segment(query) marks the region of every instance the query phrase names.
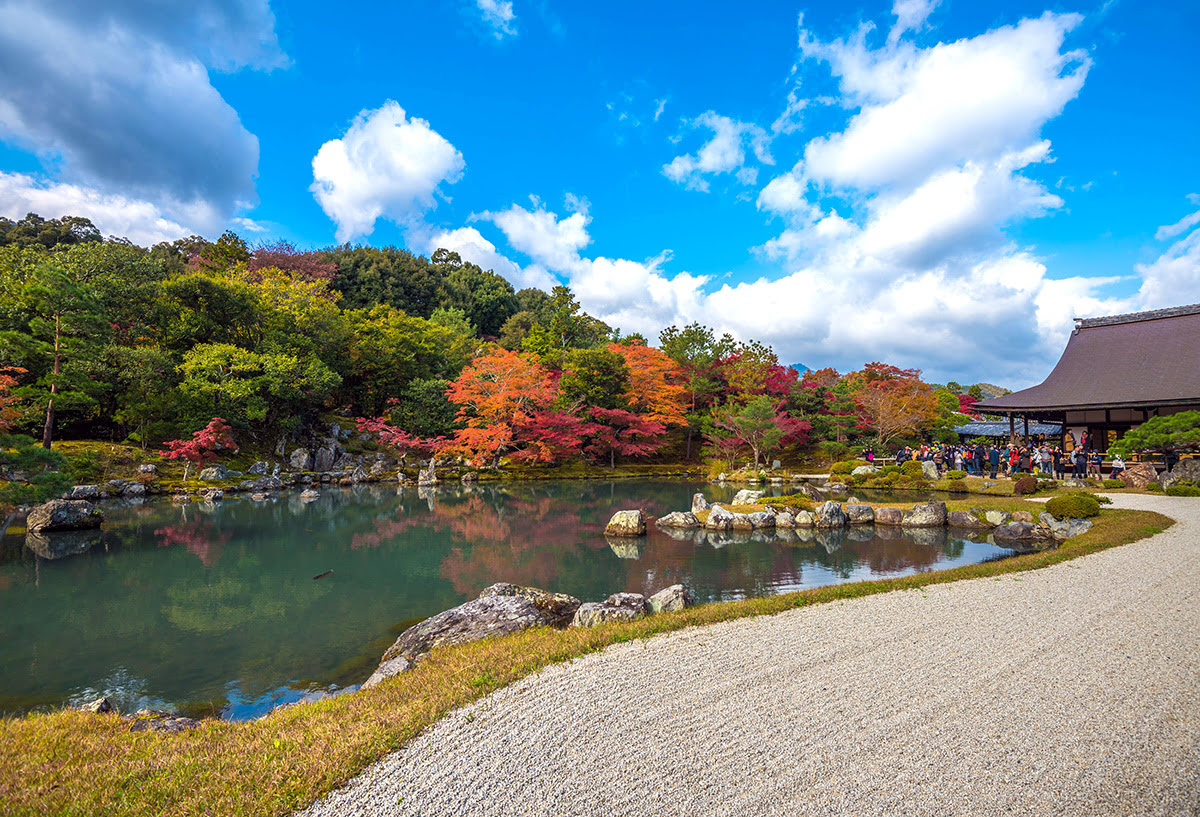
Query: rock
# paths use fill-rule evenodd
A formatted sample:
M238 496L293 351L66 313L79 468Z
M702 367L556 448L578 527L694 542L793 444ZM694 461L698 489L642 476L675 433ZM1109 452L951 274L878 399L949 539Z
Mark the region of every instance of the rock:
M281 457L285 455L287 438L282 436L278 439L273 451L274 454Z
M202 481L221 481L226 479L228 474L228 469L223 465L216 465L201 470L197 478Z
M520 596L490 596L472 600L431 617L405 630L383 656L384 663L400 656L412 659L436 647L463 643L493 636L505 635L537 626L547 626L550 620L527 598Z
M655 522L656 526L662 528L700 528L700 522L694 513L690 512L673 512L665 516L658 518Z
M1181 481L1189 481L1200 484L1200 458L1181 459L1170 472L1165 472L1159 476L1159 481L1164 489L1172 486Z
M312 466L312 458L309 452L305 449L298 448L291 452L288 460L289 464L293 470L306 471L311 470Z
M26 532L25 545L40 558L51 560L69 557L85 553L101 540L98 531L77 531L41 532L31 530Z
M847 525L848 521L840 503L832 501L826 501L816 509L816 528L838 528Z
M765 511L750 513L747 516L754 529L772 528L776 528L776 515Z
M1084 479L1067 478L1060 483L1062 487L1082 489L1091 487L1091 483Z
M835 494L848 494L848 487L845 483L839 482L831 482L826 487L829 492Z
M131 497L142 497L146 495L147 491L146 486L140 483L134 482L127 485L122 492L122 496Z
M479 478L478 472L472 471L464 474L461 478L461 483L465 485L477 483Z
M1001 526L1006 525L1013 521L1013 515L1007 512L996 510L990 510L984 511L975 507L971 511L992 526Z
M805 510L801 510L793 515L796 528L811 528L815 526L816 522L816 518L813 513Z
M555 593L533 587L520 586L510 583L496 583L483 590L478 598L495 597L521 597L531 601L534 605L546 618L549 626L564 627L568 625L581 604L580 600L567 594Z
M73 500L96 500L101 498L101 492L98 485L75 485L68 493L64 495L64 499Z
M860 499L853 495L851 495L846 500L845 504L861 504Z
M613 621L633 621L644 617L649 607L644 596L634 593L618 593L610 596L602 603L582 603L576 612L570 626L575 627L590 627Z
M335 457L335 453L332 447L324 446L317 449L315 453L313 464L313 470L320 472L325 472L331 470Z
M792 529L796 527L796 520L794 515L787 511L783 511L775 514L775 525L777 529Z
M1028 511L1017 511L1012 513L1012 520L1015 522L1028 522L1032 523L1034 521L1032 513Z
M737 492L730 504L735 505L747 505L756 503L758 499L762 497L765 492L746 489L742 489Z
M709 514L705 522L705 528L711 530L728 530L731 528L734 515L720 505L715 504L710 507Z
M145 717L139 713L133 717L133 722L130 728L130 732L154 732L177 733L191 730L200 726L201 722L195 719L164 713L155 712Z
M250 483L250 490L263 491L275 491L282 490L283 486L283 482L279 477L269 476L262 476Z
M200 491L199 495L206 500L212 502L218 501L224 499L224 493L221 489L213 488L207 488Z
M350 474L350 478L353 483L358 484L368 481L370 477L367 471L361 466L356 466Z
M947 511L945 503L931 501L923 504L914 505L912 510L904 512L901 523L905 527L936 527L945 526L947 522Z
M878 525L884 525L897 526L902 524L905 511L897 508L879 508L875 510L875 523Z
M112 713L114 709L109 698L105 696L78 707L80 711L91 712L101 714Z
M873 465L867 465L859 466L853 469L852 476L867 476L879 473L880 469Z
M1118 477L1126 487L1139 489L1143 488L1151 482L1157 481L1158 475L1155 466L1149 463L1137 463L1129 467L1123 472Z
M693 495L691 509L691 513L696 514L701 511L710 509L710 505L702 493L697 492Z
M616 511L611 518L605 528L605 534L609 536L627 536L631 537L642 536L646 535L646 524L645 517L640 509Z
M52 500L34 508L29 513L26 522L26 529L30 532L95 529L100 526L104 519L104 513L90 502L83 500Z
M715 480L719 483L724 483L726 480L726 473L721 472Z
M738 513L731 513L730 517L729 526L731 530L740 531L753 531L754 525L749 515Z
M436 474L436 458L430 458L427 468L420 469L418 473L417 486L428 486L437 484L439 480Z
M675 584L657 592L647 600L648 605L652 614L681 610L694 605L694 599L688 590L681 584Z
M1047 549L1054 544L1054 539L1047 531L1027 522L1014 522L999 526L993 531L993 539L997 545L1022 553L1036 552Z
M934 462L926 460L921 462L922 468L922 474L923 478L932 481L937 481L940 477L936 464Z
M191 497L186 494L177 494L172 496L170 500L172 504L186 504L191 501Z
M369 678L361 685L360 689L370 689L388 678L394 677L410 670L413 665L412 661L404 656L398 656L390 660L382 662Z
M138 466L138 473L141 474L153 477L157 477L159 474L158 466L154 464L142 464Z
M972 529L985 529L993 526L986 521L982 519L974 513L963 511L953 511L948 514L948 524L953 527Z
M844 506L844 512L850 525L857 525L872 524L875 520L875 515L874 510L871 506L859 504L848 504Z
M1051 513L1044 512L1039 515L1039 520L1057 542L1062 542L1086 532L1092 528L1092 522L1081 519L1069 519L1057 520Z
M805 481L801 481L796 487L796 493L804 495L818 502L824 501L825 497L816 487Z
M304 502L309 502L314 501L320 498L321 494L319 490L311 488L307 488L300 493L300 499Z
M247 469L247 473L253 475L264 475L268 473L270 469L270 464L264 461L256 461Z
M269 496L265 493L256 491L256 492L251 493L250 498L254 501L260 502L265 501Z

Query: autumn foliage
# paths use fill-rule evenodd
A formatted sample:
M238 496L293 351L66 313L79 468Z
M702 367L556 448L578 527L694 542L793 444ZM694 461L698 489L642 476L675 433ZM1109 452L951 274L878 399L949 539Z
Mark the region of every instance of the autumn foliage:
M165 448L158 453L169 460L182 459L186 461L184 478L186 481L188 468L193 464L200 466L216 459L218 451L225 450L236 453L238 446L231 434L231 426L221 418L212 418L205 428L194 432L191 440L173 440L164 443Z

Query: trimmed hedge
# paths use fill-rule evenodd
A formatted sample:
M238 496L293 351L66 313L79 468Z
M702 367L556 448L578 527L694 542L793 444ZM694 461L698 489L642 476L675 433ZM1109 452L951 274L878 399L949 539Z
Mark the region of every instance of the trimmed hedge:
M1103 487L1107 489L1119 489L1125 487L1124 483L1118 479L1105 479L1102 483Z
M946 472L945 478L954 481L959 481L963 480L968 476L966 471L959 470L951 470Z
M1180 482L1168 487L1165 491L1166 495L1177 497L1200 497L1200 487L1193 483L1187 482Z
M1097 497L1084 492L1068 494L1050 499L1046 504L1047 511L1058 518L1086 518L1098 516L1100 510L1100 503Z
M969 489L964 479L951 479L948 483L947 488L952 493L968 493Z
M853 470L856 466L850 462L839 462L833 464L830 469L831 474L847 475L851 474Z
M914 461L910 460L903 463L901 469L903 474L909 476L919 476L923 474L923 467L921 461Z
M1158 482L1150 482L1145 486L1147 491L1154 492L1163 492L1162 485Z

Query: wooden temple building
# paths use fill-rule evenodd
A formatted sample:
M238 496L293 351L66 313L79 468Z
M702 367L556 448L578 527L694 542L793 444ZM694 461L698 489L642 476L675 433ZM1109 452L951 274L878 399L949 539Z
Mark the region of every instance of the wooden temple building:
M1007 416L1011 436L1028 435L1028 421L1061 424L1063 450L1073 450L1086 432L1089 449L1103 452L1125 432L1152 417L1200 409L1200 304L1097 318L1076 319L1076 325L1057 365L1042 384L974 404L984 414Z

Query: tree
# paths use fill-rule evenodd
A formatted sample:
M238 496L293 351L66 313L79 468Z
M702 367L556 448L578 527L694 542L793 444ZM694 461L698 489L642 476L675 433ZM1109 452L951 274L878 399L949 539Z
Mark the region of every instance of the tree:
M320 251L299 251L289 242L280 240L273 243L261 245L254 250L248 264L248 268L251 272L267 268L276 268L292 274L313 280L333 281L339 268Z
M34 245L46 248L89 242L100 242L102 237L100 232L88 218L74 216L64 216L60 219L44 219L34 213L28 213L25 217L15 222L0 216L0 246L11 244L22 246Z
M664 445L666 425L621 409L595 408L589 413L594 421L591 441L586 450L588 454L598 459L608 458L611 468L615 468L616 457L641 457L651 455Z
M11 393L11 389L19 382L19 376L25 373L24 369L17 367L0 367L0 435L8 433L19 417L19 411L16 405L17 397Z
M687 394L680 382L683 376L681 368L663 351L646 346L643 340L611 344L606 348L623 359L628 372L628 388L623 398L632 410L642 415L651 422L666 426L687 424L685 413L687 402Z
M1129 431L1108 449L1113 453L1118 453L1125 456L1135 452L1155 452L1163 455L1191 451L1200 451L1200 411L1185 411L1170 415L1154 417Z
M457 410L445 395L451 382L437 378L419 378L411 381L403 390L399 398L389 401L387 413L395 425L421 438L448 437L454 433Z
M159 452L160 456L170 459L185 459L185 467L183 481L187 480L188 472L192 464L199 466L216 459L219 451L226 450L236 453L238 446L231 434L231 427L221 418L213 417L203 429L193 432L191 440L173 440L164 443L164 448Z
M451 304L463 310L472 324L477 327L480 335L490 337L499 335L503 326L520 308L513 286L501 276L470 263L461 263L447 274L446 283ZM437 264L440 256L435 252L433 260Z
M574 412L586 407L617 408L626 406L625 397L630 381L630 372L622 356L606 348L573 350L563 359L564 370L558 384L563 403L568 411Z
M419 454L429 453L439 444L439 440L427 439L410 433L387 422L384 417L371 419L357 418L356 423L359 431L377 436L381 444L397 451L401 460L405 460L409 451L414 451Z
M539 356L549 365L557 368L567 350L593 347L611 332L608 326L584 312L568 287L559 285L553 288L548 300L539 311L538 318L523 341L522 348Z
M551 464L579 451L584 438L595 432L595 426L576 416L566 412L545 411L530 415L521 415L514 420L512 438L513 444L522 446L511 455L514 460L531 464Z
M659 338L662 351L678 365L682 374L681 384L684 388L688 397L687 422L687 443L686 456L690 459L693 434L702 428L705 421L704 411L718 391L720 384L713 371L717 361L731 352L735 342L728 334L717 340L710 328L694 322L681 330L672 325L660 333Z
M760 458L774 450L789 431L781 421L774 402L767 395L759 395L742 407L726 412L719 421L732 431L751 449L754 469L758 468Z
M921 429L932 425L939 420L939 405L937 397L929 385L920 380L920 370L902 369L882 363L871 363L858 374L863 387L856 398L869 417L868 427L876 433L880 445L885 445L897 436L916 433Z

